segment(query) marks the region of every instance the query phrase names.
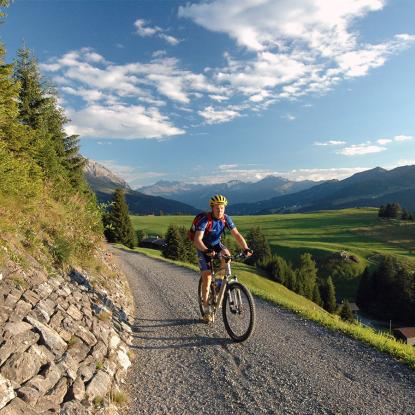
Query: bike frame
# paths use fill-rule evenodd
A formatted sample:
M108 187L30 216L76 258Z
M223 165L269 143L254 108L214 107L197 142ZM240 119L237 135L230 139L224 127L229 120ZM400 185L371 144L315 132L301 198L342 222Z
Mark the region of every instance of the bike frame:
M237 277L232 275L231 267L230 263L232 259L242 258L244 256L240 254L233 256L221 255L221 257L225 259L225 274L222 280L222 283L218 294L213 297L214 302L213 303L213 312L216 316L216 312L221 308L224 297L224 294L228 285L230 281L237 281ZM210 289L212 289L215 294L216 273L213 267L213 257L210 262L210 266L212 278L211 285Z

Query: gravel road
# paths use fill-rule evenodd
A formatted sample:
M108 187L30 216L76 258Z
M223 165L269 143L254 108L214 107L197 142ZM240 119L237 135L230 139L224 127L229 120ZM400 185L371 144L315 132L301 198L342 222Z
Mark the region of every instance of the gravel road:
M276 306L256 298L257 316L255 333L246 343L234 344L228 336L220 318L212 327L199 323L197 296L198 273L149 258L140 254L114 249L120 265L126 274L136 302L136 320L134 330L134 348L137 358L129 373L128 392L132 400L129 414L352 414L389 414L415 414L415 372L395 360L343 335L328 330Z

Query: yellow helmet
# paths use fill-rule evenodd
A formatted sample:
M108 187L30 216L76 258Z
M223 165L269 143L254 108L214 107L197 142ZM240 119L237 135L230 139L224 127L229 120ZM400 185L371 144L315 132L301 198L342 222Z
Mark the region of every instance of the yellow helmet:
M222 195L218 194L213 196L212 196L209 202L209 204L211 207L215 205L216 204L222 204L225 206L227 206L228 202L226 198Z

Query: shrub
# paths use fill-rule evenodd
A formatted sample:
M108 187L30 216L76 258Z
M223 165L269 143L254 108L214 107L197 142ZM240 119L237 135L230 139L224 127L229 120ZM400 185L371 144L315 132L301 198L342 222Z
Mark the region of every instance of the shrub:
M252 265L257 263L266 258L271 258L271 250L268 242L260 227L255 227L250 229L247 235L246 240L249 248L253 250L253 255L247 259L246 263Z
M110 399L116 404L120 406L122 406L127 403L128 399L128 397L126 393L120 390L112 390L110 394Z
M79 338L75 336L70 336L72 337L68 340L67 344L69 348L70 348L75 345L79 342Z
M351 307L350 302L349 304L348 300L345 300L342 305L339 314L342 320L352 323L355 321Z
M179 260L183 258L184 254L183 239L180 233L179 228L175 225L171 224L168 228L165 237L166 244L163 250L163 257L174 260Z
M335 313L337 305L336 302L335 287L332 280L331 276L329 276L322 285L322 297L323 305L324 309L328 311L330 313Z
M92 401L95 408L98 408L102 406L104 402L104 398L100 396L95 396L97 397L94 397L93 401Z
M50 247L52 255L54 259L56 264L61 266L69 261L69 259L71 255L72 248L70 243L63 237L59 236L55 237L53 245Z

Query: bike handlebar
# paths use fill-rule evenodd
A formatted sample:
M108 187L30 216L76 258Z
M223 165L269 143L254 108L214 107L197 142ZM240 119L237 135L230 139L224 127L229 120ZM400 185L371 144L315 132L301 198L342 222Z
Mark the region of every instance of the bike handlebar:
M220 259L220 258L224 258L226 260L245 259L249 257L243 252L241 252L234 255L226 255L219 253L218 253L211 259L215 258Z

